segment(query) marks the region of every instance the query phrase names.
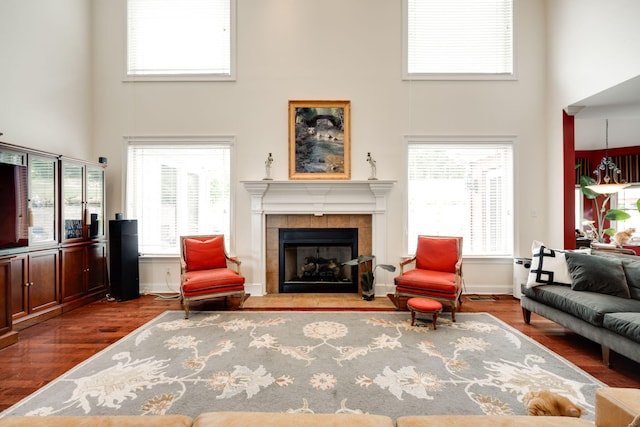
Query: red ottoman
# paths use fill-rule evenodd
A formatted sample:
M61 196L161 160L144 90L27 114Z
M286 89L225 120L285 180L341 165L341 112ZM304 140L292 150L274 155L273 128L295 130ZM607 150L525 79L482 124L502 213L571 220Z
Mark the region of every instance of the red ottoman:
M414 326L416 313L432 315L433 317L433 327L435 331L438 314L442 311L442 305L440 302L427 298L415 297L417 298L412 298L407 301L407 306L411 313L411 326Z

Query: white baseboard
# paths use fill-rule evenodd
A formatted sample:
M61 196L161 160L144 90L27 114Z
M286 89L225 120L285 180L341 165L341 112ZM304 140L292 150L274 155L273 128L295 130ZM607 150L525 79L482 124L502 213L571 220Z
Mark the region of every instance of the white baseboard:
M467 283L463 289L463 294L497 295L513 295L513 287L511 284L505 285L489 285L481 284L471 285ZM390 293L395 293L395 286L392 284L376 284L376 290L375 292L376 296L385 296Z
M462 294L497 295L513 295L513 289L512 285L487 285L481 284L479 285L465 284ZM165 293L173 291L173 289L169 289L166 283L146 283L144 287L140 289L142 294ZM376 284L375 293L377 297L385 297L387 294L396 292L394 284ZM253 296L264 296L263 285L258 283L245 284L245 291ZM178 288L173 292L179 292Z
M249 284L245 283L245 293L248 293L252 295L250 296L261 296L265 295L262 284Z
M463 294L470 294L489 295L493 294L498 295L513 295L513 285L509 284L510 285L472 285L466 284L463 290Z

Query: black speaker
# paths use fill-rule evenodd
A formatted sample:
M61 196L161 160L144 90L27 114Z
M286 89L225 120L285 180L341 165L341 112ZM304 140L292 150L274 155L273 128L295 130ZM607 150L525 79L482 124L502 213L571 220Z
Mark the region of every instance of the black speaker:
M109 220L109 237L110 279L110 295L119 301L124 301L134 299L140 297L139 288L138 239L137 224L137 220Z
M92 213L91 212L90 217L91 220L89 228L90 232L90 237L94 237L98 235L99 225L98 218L98 214Z

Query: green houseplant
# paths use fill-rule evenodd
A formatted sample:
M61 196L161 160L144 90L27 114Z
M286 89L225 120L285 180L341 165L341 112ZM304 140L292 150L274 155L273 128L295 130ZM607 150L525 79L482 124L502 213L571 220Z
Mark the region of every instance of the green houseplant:
M362 291L362 299L368 301L372 301L375 296L374 282L375 278L374 273L376 268L380 267L385 270L392 272L396 270L395 266L387 264L379 264L373 265L374 255L367 256L363 255L359 255L358 257L349 261L343 263L341 265L358 266L360 272L360 265L363 264L363 272L360 277L360 284Z
M604 220L615 221L619 221L629 219L630 215L625 211L617 209L606 209L610 204L610 199L613 194L599 194L586 187L597 183L596 180L587 176L580 176L580 187L583 194L587 199L593 200L597 222L593 221L589 221L587 225L593 233L593 241L600 243L605 243L604 236L612 237L616 231L614 228L604 228ZM640 198L636 203L636 206L640 212Z

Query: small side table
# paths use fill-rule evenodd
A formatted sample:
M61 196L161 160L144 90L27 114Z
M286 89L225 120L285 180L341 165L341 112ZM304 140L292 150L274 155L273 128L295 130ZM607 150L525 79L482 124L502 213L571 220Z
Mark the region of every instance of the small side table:
M442 304L439 302L428 298L417 297L407 300L407 306L411 313L411 326L414 326L416 313L427 315L432 315L433 319L433 329L436 330L437 328L437 320L438 314L442 312Z

